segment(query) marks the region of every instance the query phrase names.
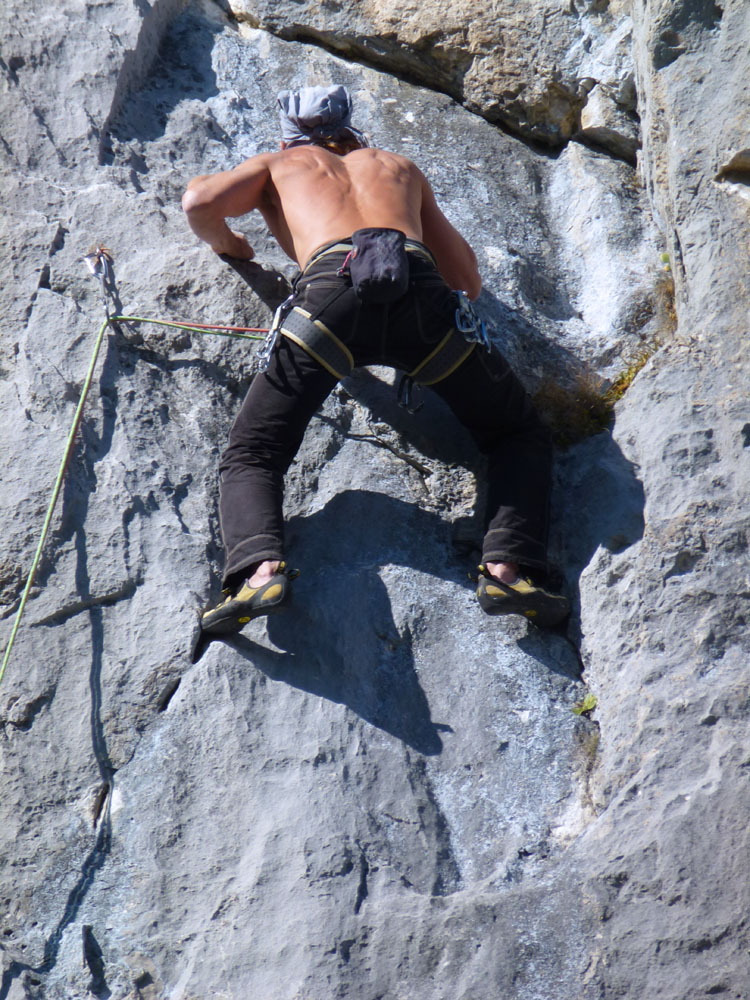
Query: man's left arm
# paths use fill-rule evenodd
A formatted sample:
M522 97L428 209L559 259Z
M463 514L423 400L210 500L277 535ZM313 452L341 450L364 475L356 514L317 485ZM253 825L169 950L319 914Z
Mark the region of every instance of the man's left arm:
M255 255L245 236L230 229L225 222L226 218L244 215L260 205L269 176L269 159L271 154L261 154L247 160L231 170L192 178L182 198L182 205L192 230L202 240L208 243L215 252L242 259L250 259Z
M451 288L463 290L471 300L475 300L481 292L482 284L478 269L476 256L470 245L452 225L439 208L433 191L424 175L419 171L421 186L421 209L422 239L435 257L440 272Z

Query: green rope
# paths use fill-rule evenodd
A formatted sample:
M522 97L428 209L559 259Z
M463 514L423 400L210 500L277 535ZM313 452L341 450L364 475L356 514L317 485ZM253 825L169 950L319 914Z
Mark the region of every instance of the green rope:
M109 325L119 322L132 322L152 324L181 329L196 333L233 337L241 339L264 340L263 336L241 331L250 330L254 328L232 328L216 326L194 326L177 322L145 317L114 315L107 318L98 332L88 370L74 417L43 525L41 535L16 615L11 633L0 668L0 684L3 679L27 600L34 581L55 508L71 456L76 434L81 421L84 407L91 383L105 331Z
M25 605L34 580L55 507L67 468L86 399L90 387L104 334L110 322L109 318L102 324L96 339L92 356L67 441L64 453L45 518L40 538L29 575L24 589L11 634L0 669L0 683L2 681L18 629Z
M239 339L264 340L264 336L257 335L247 332L240 332L240 330L250 330L254 328L237 328L214 326L193 325L153 318L119 315L115 315L109 318L109 323L124 322L134 322L158 325L185 330L196 333L239 338ZM266 330L258 330L259 334L269 332Z

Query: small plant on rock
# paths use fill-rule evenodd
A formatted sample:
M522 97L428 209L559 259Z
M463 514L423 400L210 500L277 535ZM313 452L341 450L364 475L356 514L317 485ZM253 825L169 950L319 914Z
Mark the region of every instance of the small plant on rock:
M608 387L601 377L587 372L579 375L569 388L549 379L543 380L533 397L534 404L551 431L555 442L562 449L609 428L613 418L615 404L623 397L638 373L652 356L659 345L655 342L650 346L642 348Z
M584 697L584 698L574 704L573 709L574 714L588 718L597 706L597 701L596 696L589 692Z

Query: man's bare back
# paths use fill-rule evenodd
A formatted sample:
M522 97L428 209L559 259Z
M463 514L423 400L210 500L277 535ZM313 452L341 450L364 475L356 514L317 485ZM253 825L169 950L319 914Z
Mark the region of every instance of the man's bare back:
M317 248L326 243L348 237L358 229L374 227L400 229L407 237L423 241L435 256L441 274L452 288L462 289L475 299L481 288L474 252L441 212L426 178L415 164L403 156L375 148L356 149L341 157L319 146L308 145L255 156L229 171L197 178L190 182L182 202L192 230L218 253L249 259L255 254L244 236L229 229L224 219L243 215L257 208L284 251L302 267Z
M421 175L416 166L404 157L371 148L352 151L343 158L319 147L308 146L296 148L267 157L269 177L259 208L271 230L285 250L302 266L319 246L334 240L348 237L356 230L367 227L399 228L410 238L422 240L420 213L422 194ZM287 235L291 236L292 246L287 243Z

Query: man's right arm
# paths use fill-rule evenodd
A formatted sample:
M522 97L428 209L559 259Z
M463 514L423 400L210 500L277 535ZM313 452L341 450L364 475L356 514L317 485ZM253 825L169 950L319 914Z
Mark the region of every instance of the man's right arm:
M260 205L269 176L269 159L271 154L261 154L247 160L231 170L192 178L181 201L191 229L198 237L209 244L216 253L247 259L253 258L254 252L244 236L231 230L224 219L246 214Z
M438 205L431 187L420 171L422 183L421 223L422 227L422 240L435 256L439 271L451 288L464 291L472 301L479 297L482 286L475 254L471 247L443 214Z

